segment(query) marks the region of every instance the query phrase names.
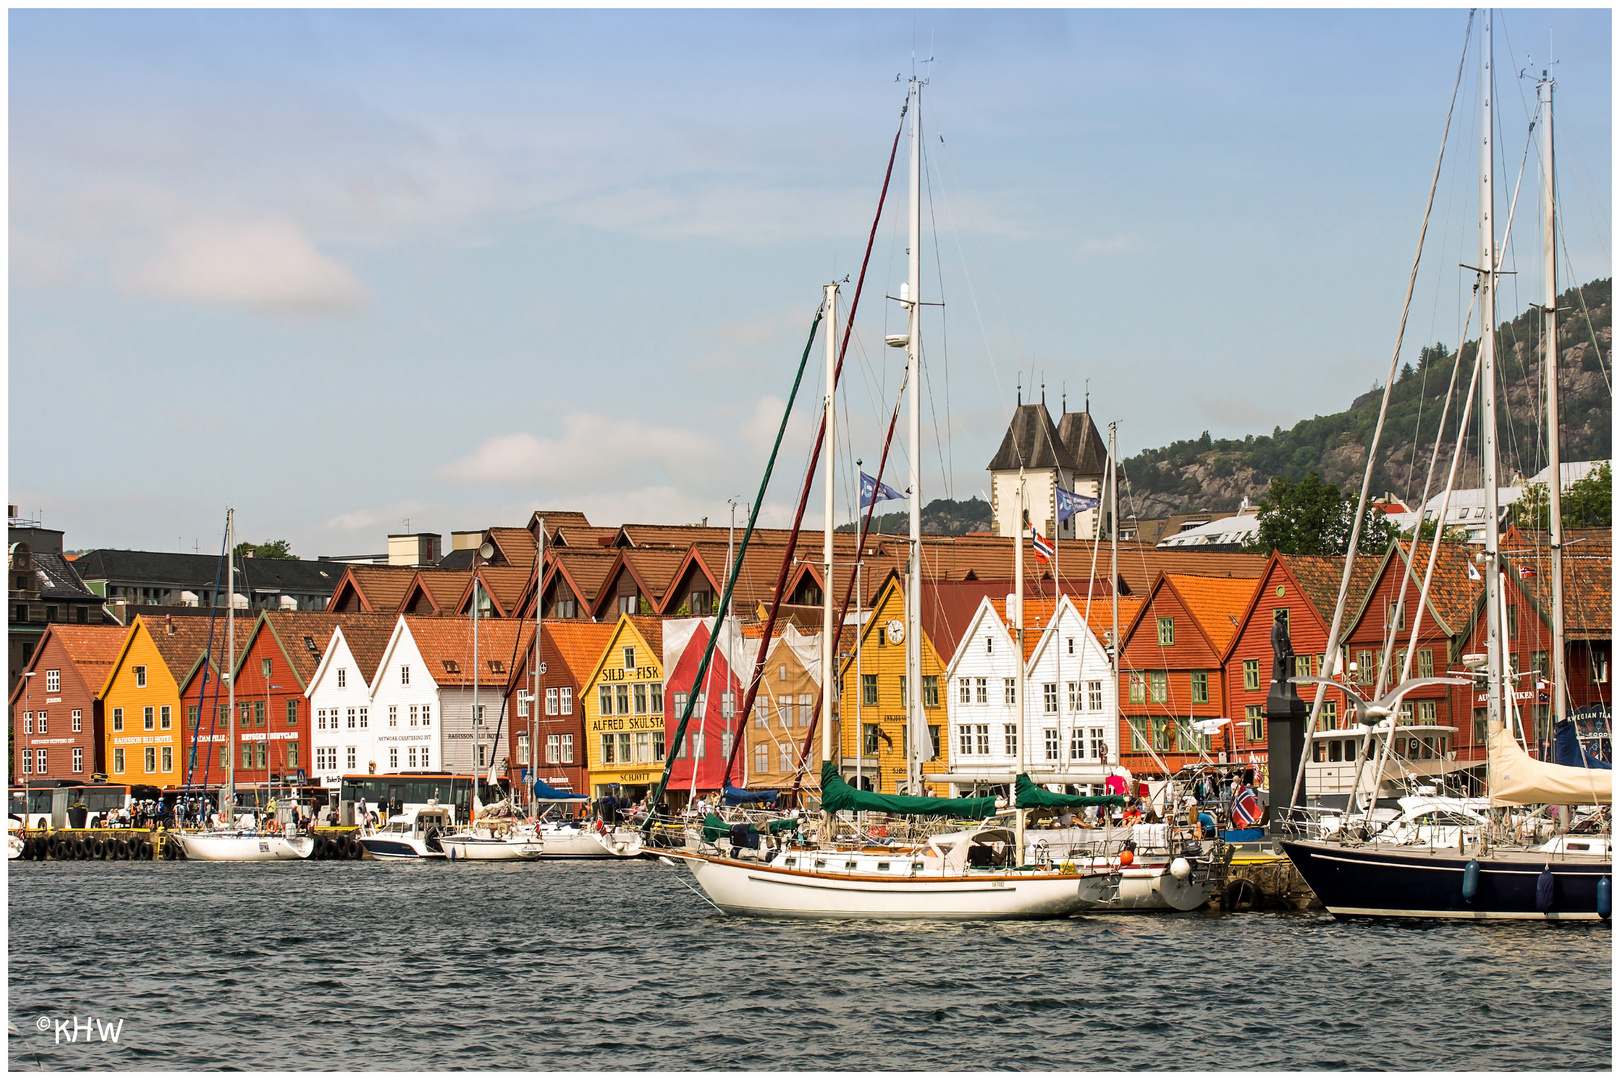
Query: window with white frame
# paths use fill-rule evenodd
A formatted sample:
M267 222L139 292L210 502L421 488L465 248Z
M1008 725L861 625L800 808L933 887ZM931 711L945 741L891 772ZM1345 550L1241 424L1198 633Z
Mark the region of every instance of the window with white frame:
M958 680L958 696L960 704L971 704L971 694L970 679L961 676Z
M336 673L337 683L337 687L341 689L346 687L346 668L338 668Z
M56 693L60 691L60 669L51 669L46 671L46 691L49 693Z
M1072 762L1082 760L1086 757L1085 732L1083 728L1075 728L1071 732L1069 757Z
M527 733L519 733L517 740L517 753L518 759L517 764L525 766L530 765L529 756L529 741Z
M1045 760L1049 762L1058 762L1060 758L1060 750L1059 731L1055 728L1046 728L1044 732L1044 740Z
M408 665L402 664L399 669L400 675L400 686L406 686L410 685L410 670Z
M574 759L574 735L565 733L562 737L562 763L567 764L573 763Z
M1058 710L1058 683L1043 683L1043 711L1048 714L1055 714Z
M561 737L555 733L547 736L545 756L545 760L547 764L556 764L559 760Z
M431 704L423 704L421 712L422 726L430 726L431 722ZM426 750L424 747L424 757L426 754Z
M74 733L83 731L82 724L82 709L73 709L71 712L71 729Z
M976 751L979 755L990 755L990 730L987 724L974 725L974 731Z
M1101 727L1093 727L1089 729L1091 748L1090 758L1097 760L1104 760L1107 755L1107 744L1105 738L1105 729Z
M351 770L357 769L357 747L350 746L346 748L346 767Z
M975 678L976 702L979 704L988 704L988 678L983 677Z
M769 766L769 748L767 744L761 742L756 744L754 755L754 768L756 773L763 773L767 771Z
M388 712L388 726L391 728L397 728L398 724L398 705L390 705Z
M399 751L397 747L391 747L389 751L389 765L390 769L397 769L399 765Z
M1017 705L1017 680L1013 678L1004 678L1004 704L1009 705Z
M559 705L559 688L553 687L545 689L545 711L546 715L553 716L558 715Z
M1004 744L1004 753L1015 758L1018 753L1018 727L1014 724L1004 724L1003 728Z
M1087 700L1088 711L1099 712L1104 709L1103 692L1103 684L1101 680L1092 680L1087 682Z
M72 769L74 773L83 773L83 748L79 747L74 747L72 751Z

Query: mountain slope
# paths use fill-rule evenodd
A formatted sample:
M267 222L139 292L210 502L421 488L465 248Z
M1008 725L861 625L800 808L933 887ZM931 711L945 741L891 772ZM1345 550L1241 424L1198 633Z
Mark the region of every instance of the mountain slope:
M1195 510L1234 510L1245 496L1254 504L1275 475L1295 482L1313 471L1342 488L1358 489L1383 390L1377 386L1342 412L1301 421L1288 430L1242 439L1211 439L1210 434L1142 452L1121 462L1122 512L1149 518ZM1420 498L1450 377L1459 360L1463 364L1436 471L1436 489L1443 485L1460 418L1461 402L1479 345L1471 340L1457 354L1440 343L1422 349L1418 366L1404 365L1394 388L1373 479L1373 492L1391 491L1412 503ZM1612 395L1593 346L1594 335L1601 351L1603 370L1611 363L1611 279L1601 279L1563 293L1559 301L1561 454L1564 461L1606 458L1611 454ZM1531 309L1499 327L1498 406L1503 483L1517 473L1528 477L1546 465L1540 310ZM1478 486L1478 420L1471 420L1458 486Z

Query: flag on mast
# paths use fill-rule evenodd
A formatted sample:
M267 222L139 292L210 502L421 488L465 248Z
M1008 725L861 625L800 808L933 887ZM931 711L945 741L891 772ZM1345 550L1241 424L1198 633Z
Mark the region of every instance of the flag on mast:
M1099 498L1079 495L1058 487L1055 491L1057 517L1059 521L1068 520L1076 514L1096 507L1099 502Z
M1048 562L1052 559L1054 552L1052 545L1032 526L1031 530L1033 539L1034 552L1041 561Z
M885 484L881 483L863 471L860 473L861 491L860 507L864 509L878 502L896 500L904 500L906 496Z

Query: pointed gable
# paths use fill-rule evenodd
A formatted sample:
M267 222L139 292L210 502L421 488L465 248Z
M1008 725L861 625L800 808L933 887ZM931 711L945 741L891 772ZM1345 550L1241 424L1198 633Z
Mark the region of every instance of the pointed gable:
M1107 470L1107 448L1088 410L1077 413L1064 413L1058 427L1059 437L1074 462L1075 471L1084 475L1101 475Z
M1017 408L999 449L987 467L992 472L1016 470L1020 468L1039 469L1060 468L1070 470L1075 469L1075 460L1053 423L1044 403L1028 403Z

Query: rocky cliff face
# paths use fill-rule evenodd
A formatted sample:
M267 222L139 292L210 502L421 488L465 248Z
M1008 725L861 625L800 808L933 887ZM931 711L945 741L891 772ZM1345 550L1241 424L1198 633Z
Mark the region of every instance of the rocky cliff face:
M1313 471L1342 488L1358 488L1384 391L1377 388L1355 399L1347 411L1301 421L1289 430L1237 440L1212 440L1208 435L1145 451L1122 462L1122 508L1145 518L1203 510L1235 510L1244 497L1255 503L1276 475L1295 481ZM1374 479L1374 492L1391 491L1410 502L1420 500L1453 367L1460 363L1459 384L1441 444L1432 491L1442 488L1457 434L1461 402L1478 348L1472 340L1455 352L1438 343L1422 350L1418 367L1404 367L1393 391ZM1567 292L1560 299L1559 325L1561 453L1564 461L1606 458L1612 454L1611 280L1603 279ZM1534 473L1546 465L1540 312L1531 309L1499 328L1499 407L1503 479ZM1458 484L1478 485L1477 424L1471 422Z

